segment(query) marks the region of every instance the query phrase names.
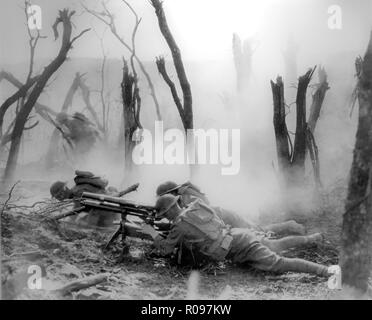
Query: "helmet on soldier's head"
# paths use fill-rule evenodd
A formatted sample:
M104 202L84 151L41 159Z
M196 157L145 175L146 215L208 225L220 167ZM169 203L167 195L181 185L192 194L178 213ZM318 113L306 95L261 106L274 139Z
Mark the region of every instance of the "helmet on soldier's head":
M59 123L64 123L67 119L68 121L69 116L66 113L62 112L60 113L58 113L56 117L56 122Z
M73 118L77 119L84 122L89 122L89 119L83 114L79 112L75 112L73 116Z
M178 189L180 186L175 183L176 182L171 181L167 181L159 185L156 191L157 196L161 196L169 193Z
M168 212L171 207L175 204L176 204L179 199L180 196L175 196L170 194L166 194L161 196L157 199L155 206L156 211L157 209L156 217L159 217L157 218L164 216L164 214Z
M51 187L50 188L50 193L52 197L56 197L65 187L67 183L66 182L58 181L54 183L53 183Z

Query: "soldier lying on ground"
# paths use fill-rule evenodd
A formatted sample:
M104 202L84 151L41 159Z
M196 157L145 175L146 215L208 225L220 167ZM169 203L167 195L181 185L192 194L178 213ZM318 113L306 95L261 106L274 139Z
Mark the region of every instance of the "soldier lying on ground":
M226 259L236 263L262 270L282 273L289 271L314 274L325 277L331 275L329 267L301 259L283 257L277 254L288 248L316 241L318 235L302 236L292 236L290 241L286 238L275 240L267 240L263 244L249 228L229 228L216 214L213 209L204 203L200 199L196 199L185 208L179 206L179 197L171 194L165 194L158 198L155 206L158 218L165 217L171 222L171 228L169 233L165 238L150 225L144 225L142 231L148 234L153 238L155 247L161 255L166 256L183 247L196 256L201 256L214 261L222 261Z
M52 184L50 191L52 197L60 201L68 199L75 199L80 198L83 192L89 192L109 195L112 196L120 196L120 192L114 187L108 187L108 181L88 171L83 171L75 170L76 175L74 179L75 185L71 189L67 187L67 182L58 181ZM92 225L103 226L111 225L116 216L115 214L100 214L98 209L93 212L85 215L80 213L79 217L79 221L85 220L88 223Z
M222 219L224 223L232 227L243 228L250 228L256 231L265 233L272 232L279 235L283 234L290 235L305 235L305 227L292 220L264 226L260 226L249 221L233 211L218 207L211 206L218 216ZM168 193L179 197L179 205L183 208L185 207L196 199L199 199L209 206L211 204L205 194L201 192L199 188L190 182L179 185L172 181L168 181L158 186L156 193L158 197Z

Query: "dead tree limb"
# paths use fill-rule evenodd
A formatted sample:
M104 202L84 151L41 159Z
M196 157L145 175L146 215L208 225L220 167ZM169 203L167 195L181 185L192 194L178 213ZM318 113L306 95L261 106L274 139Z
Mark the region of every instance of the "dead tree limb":
M350 287L356 290L356 293L365 293L368 288L368 281L371 269L372 249L372 197L371 193L372 185L372 165L371 161L372 157L372 31L366 53L362 62L358 83L358 95L359 109L358 128L356 134L356 139L349 181L347 198L345 204L345 212L343 216L342 234L341 239L342 248L340 256L340 263L342 271L342 282L345 287ZM360 204L355 206L356 202Z
M156 64L159 72L168 86L169 86L173 99L174 102L180 115L183 125L185 128L188 124L184 122L185 118L185 116L182 103L178 95L176 87L173 81L172 81L167 73L165 65L165 61L163 57L160 57L156 58Z
M92 116L99 130L103 133L104 133L104 128L99 119L97 114L92 105L90 99L90 90L89 88L83 80L84 79L80 79L79 84L80 89L81 89L83 100L88 110Z
M306 150L306 132L307 128L306 117L306 97L307 89L312 77L316 67L312 68L314 69L309 69L306 74L300 77L298 81L297 95L296 100L296 130L294 144L294 150L293 157L292 161L293 165L297 166L298 170L301 171L301 175L305 174L304 173L304 169Z
M0 215L2 215L7 208L8 205L10 200L11 200L13 192L15 188L20 181L18 181L13 184L13 185L10 189L8 193L8 197L7 198L2 206L2 209Z
M312 103L310 108L310 112L308 122L308 126L311 132L314 132L318 118L319 118L320 113L326 93L329 88L330 90L330 88L327 81L327 75L325 70L323 67L319 67L318 70L318 74L319 82L316 86L315 92L313 93L312 98Z
M276 145L279 168L282 173L286 175L289 168L291 164L291 156L289 146L289 141L290 139L286 123L286 117L284 95L284 85L281 77L278 76L275 83L271 80L271 85L274 103L273 120L274 129Z
M107 119L107 107L105 98L104 94L105 90L105 72L107 57L106 53L105 53L103 40L104 39L100 38L100 42L102 54L103 57L101 66L100 73L101 86L99 91L102 108L102 125L104 133L104 135L107 139L107 126L108 128Z
M143 63L134 50L119 34L117 30L114 17L112 13L108 9L104 2L102 2L103 10L102 12L98 12L87 8L86 6L82 5L86 12L92 15L98 19L110 28L111 32L114 36L129 52L140 68L141 71L145 77L150 90L150 94L154 102L157 117L158 121L162 119L159 104L154 86L150 76L145 67ZM133 44L135 36L139 24L138 20L132 33L132 44ZM135 12L131 6L126 2L124 2L130 9L133 13ZM136 14L135 16L137 19L138 17Z
M73 98L75 94L79 87L81 79L84 76L78 72L77 72L69 89L64 100L62 107L60 112L67 112L68 109L72 106Z
M319 154L318 148L316 144L314 136L310 128L308 126L306 136L306 143L307 149L309 152L310 159L312 164L314 176L314 180L317 187L317 188L321 187L320 173Z
M103 274L95 275L94 276L90 276L73 281L53 291L53 292L62 296L68 295L72 292L77 291L88 288L107 281L109 276L108 272Z
M20 100L23 96L27 98L29 94L28 91L33 85L35 83L39 76L32 78L25 84L24 84L12 74L5 71L0 71L0 83L2 80L6 80L18 89L16 93L6 100L0 108L0 128L3 126L4 117L6 112L13 103ZM37 102L36 101L34 108L35 112L42 118L46 121L55 126L55 122L51 120L51 115L55 116L58 114L50 108ZM10 122L6 131L1 133L0 129L0 149L1 151L10 141L11 143L12 132L16 117ZM35 126L31 126L30 130L31 129ZM34 124L36 127L37 123ZM58 128L55 129L59 130Z
M185 130L189 129L193 129L193 119L192 98L192 94L191 89L186 73L182 59L181 53L179 48L169 28L164 11L162 3L160 0L150 0L153 6L157 17L160 30L163 36L167 43L172 55L174 65L183 95L183 103L182 107L183 111L180 115L184 126Z

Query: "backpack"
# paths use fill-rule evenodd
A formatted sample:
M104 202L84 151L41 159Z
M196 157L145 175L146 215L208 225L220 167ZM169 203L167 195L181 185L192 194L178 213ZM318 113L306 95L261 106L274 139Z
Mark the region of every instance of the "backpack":
M104 190L107 186L108 185L108 181L97 176L94 176L94 174L88 171L82 171L76 170L75 172L76 176L74 179L74 181L77 186L85 184L87 184L97 188L102 189Z
M229 234L229 229L219 217L215 213L212 208L205 204L199 199L197 199L189 205L189 207L180 214L179 219L191 225L199 231L199 234L194 236L199 239L195 240L195 243L201 242L209 244L201 249L201 253L215 260L222 260L225 258L231 247L232 238ZM200 233L202 233L204 239L200 239ZM191 244L194 241L190 241Z

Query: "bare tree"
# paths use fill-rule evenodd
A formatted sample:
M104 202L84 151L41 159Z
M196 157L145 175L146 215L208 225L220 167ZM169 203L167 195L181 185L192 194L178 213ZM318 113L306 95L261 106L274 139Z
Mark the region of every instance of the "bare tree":
M102 54L102 62L100 70L100 75L101 85L99 91L101 104L102 106L102 125L104 133L105 139L107 139L108 119L108 114L109 110L108 109L109 105L106 101L105 96L105 73L107 58L107 56L105 52L104 47L103 39L101 37L100 42Z
M371 33L367 50L363 60L356 64L358 77L357 94L359 105L358 130L357 128L353 159L350 174L347 199L345 205L346 211L343 216L342 235L341 239L342 247L340 258L340 263L342 271L342 280L344 287L354 289L356 294L365 293L368 287L368 279L370 275L372 252L372 197L371 193L372 185L372 177L371 173L372 167L372 84L372 33Z
M250 78L252 73L252 58L255 50L254 45L252 39L246 39L242 42L238 34L234 33L233 35L232 46L234 62L236 71L237 85L237 89L240 94L246 91L248 87Z
M122 139L119 139L119 141L125 140L120 145L124 145L125 155L125 170L128 174L132 168L132 154L136 141L133 136L136 131L143 128L140 121L141 99L139 93L139 89L137 85L137 80L136 76L130 73L127 62L123 58L123 78L121 84L121 90L123 106L123 132Z
M278 77L275 83L271 81L274 105L274 112L273 119L279 167L282 175L282 181L286 187L291 187L300 185L303 183L305 175L305 162L306 150L310 151L312 160L318 161L317 149L314 137L308 127L306 120L306 95L309 84L316 67L309 69L304 75L299 78L296 101L296 125L295 140L293 145L286 124L286 107L284 93L284 85L281 77ZM316 119L312 117L312 122Z
M32 110L51 76L56 72L66 59L68 53L72 47L73 43L89 29L86 29L72 39L72 28L71 17L76 12L65 9L59 12L59 15L53 25L54 34L56 39L59 37L58 26L61 22L63 26L62 44L58 54L44 69L36 81L29 95L17 114L14 125L11 138L11 143L4 175L4 180L8 181L12 180L16 167L20 146L21 139L25 125Z
M168 75L166 70L164 58L162 57L157 58L156 62L158 69L164 80L170 88L173 99L176 105L182 121L184 129L193 129L193 120L192 97L191 87L187 78L180 50L169 28L161 1L157 0L150 0L155 10L161 32L167 43L172 55L174 65L183 95L183 104L178 95L176 87Z
M15 117L9 124L6 130L3 130L4 117L8 109L16 102L20 106L20 98L23 94L26 98L29 94L26 92L35 82L31 79L27 84L23 84L20 80L10 73L5 71L0 71L0 83L2 80L6 80L16 88L19 89L14 94L7 99L5 101L0 108L0 151L2 151L9 142L11 142L12 131L14 126L15 121ZM50 120L51 116L56 116L57 113L48 107L39 103L35 103L34 111L43 119L53 125L53 124ZM39 120L30 125L25 126L24 130L30 130L37 126ZM30 121L33 116L30 116L29 119ZM34 77L36 80L37 76ZM32 85L29 83L32 82Z
M122 0L123 2L129 9L135 17L135 25L132 32L131 39L131 44L124 40L119 34L116 27L114 15L109 11L105 3L102 1L103 12L98 12L90 9L83 5L83 7L87 12L95 17L101 21L110 28L111 32L120 43L128 50L131 55L131 64L132 70L135 70L134 65L134 60L137 63L142 73L146 79L148 85L150 90L150 94L154 102L157 118L159 120L161 120L161 115L160 108L153 83L150 76L145 67L143 63L138 56L136 52L135 45L135 39L138 28L141 22L141 18L139 18L136 12L130 4L126 1Z

